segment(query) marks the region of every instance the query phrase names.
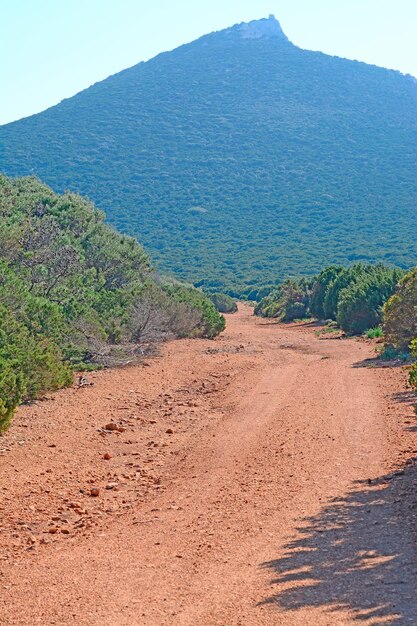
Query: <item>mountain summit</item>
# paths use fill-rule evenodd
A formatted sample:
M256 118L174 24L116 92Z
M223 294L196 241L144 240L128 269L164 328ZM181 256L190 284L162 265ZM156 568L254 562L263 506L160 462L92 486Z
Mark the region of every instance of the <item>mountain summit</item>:
M238 24L224 31L225 34L235 34L244 39L258 39L267 37L270 38L277 38L287 42L289 40L284 33L278 20L271 14L269 18L265 18L245 23Z
M285 276L316 272L329 263L346 263L357 260L385 262L408 266L416 262L415 220L417 200L417 81L397 72L301 49L289 42L276 19L272 16L208 35L121 72L43 112L0 128L0 170L11 175L35 174L59 191L67 189L87 194L106 212L109 221L125 232L138 236L162 268L192 282L240 290L246 286L276 281Z

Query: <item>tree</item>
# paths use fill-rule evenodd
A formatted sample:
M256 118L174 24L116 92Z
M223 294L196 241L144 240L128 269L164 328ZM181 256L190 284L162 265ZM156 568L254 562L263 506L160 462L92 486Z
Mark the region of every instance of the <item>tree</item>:
M384 307L384 320L383 327L386 343L391 345L400 350L405 350L409 349L410 344L417 336L417 267L404 276L400 282L395 293L386 303Z
M402 270L385 267L380 264L367 269L367 271L356 278L352 284L341 291L337 306L337 322L342 329L353 334L359 334L380 324L382 317L382 307L394 292L398 282L403 274Z
M325 317L324 303L329 285L332 284L343 269L341 266L330 266L322 270L314 283L311 296L310 311L313 316L319 319L324 319Z

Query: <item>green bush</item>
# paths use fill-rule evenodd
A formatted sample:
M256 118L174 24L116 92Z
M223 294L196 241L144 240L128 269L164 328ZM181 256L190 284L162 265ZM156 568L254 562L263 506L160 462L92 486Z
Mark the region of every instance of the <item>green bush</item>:
M367 329L364 333L365 337L369 339L374 339L382 337L383 333L381 326L375 326L377 327Z
M271 317L283 322L293 321L295 319L301 319L307 317L309 303L310 291L310 282L304 279L297 281L292 279L288 279L257 304L254 310L254 314L264 317Z
M232 313L236 312L238 307L236 302L233 298L226 294L222 293L214 293L209 295L210 299L213 303L217 311L221 313Z
M192 335L196 337L214 338L224 330L226 324L225 319L216 309L213 303L201 290L175 282L164 286L164 291L172 297L174 301L188 304L199 312L200 318L196 324Z
M386 303L384 307L384 318L383 329L386 342L401 350L408 350L411 343L417 336L417 267L405 275L399 283L398 287L395 293Z
M415 363L411 368L409 378L409 382L417 392L417 363ZM417 339L415 339L410 343L410 347L411 355L414 359L417 359Z
M119 234L104 223L104 214L86 200L74 194L58 195L34 178L12 180L0 174L0 428L5 428L10 422L15 406L22 400L30 400L47 391L59 389L72 381L71 370L116 365L131 359L139 352L139 344L160 341L171 336L200 336L213 337L224 329L226 323L207 296L197 289L177 283L165 287L151 269L148 257L135 239Z
M21 401L23 397L23 393L25 388L24 379L21 373L15 371L15 364L0 356L0 432L5 431L10 424L16 407Z
M337 302L337 312L336 319L341 328L347 332L354 334L361 334L366 330L376 326L381 322L383 305L394 292L397 284L402 274L400 270L393 269L378 265L379 266L364 267L352 278L351 283L339 292L339 298Z
M288 321L313 315L320 319L327 319L326 324L332 322L349 334L359 334L380 324L382 316L382 308L387 299L394 293L397 284L404 272L399 269L377 264L377 265L357 263L349 267L331 266L324 269L316 278L295 280L289 278L277 288L271 290L255 307L255 315L275 318L281 321Z
M342 272L343 268L339 266L330 266L321 271L313 285L311 297L310 308L311 315L319 319L323 319L327 316L324 308L324 304L328 288L334 282L338 275Z

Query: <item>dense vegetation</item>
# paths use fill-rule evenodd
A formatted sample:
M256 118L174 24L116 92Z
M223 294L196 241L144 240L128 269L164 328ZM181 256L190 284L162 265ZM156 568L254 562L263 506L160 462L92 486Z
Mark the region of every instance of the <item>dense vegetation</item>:
M321 319L334 320L342 330L352 334L358 334L376 326L381 322L384 303L394 294L397 285L404 272L397 268L393 268L379 264L375 265L358 263L349 267L333 266L326 267L315 279L287 280L259 302L255 309L255 314L275 318L281 321L289 321L311 315Z
M224 318L219 315L210 299L197 289L173 281L163 282L151 269L147 255L135 239L117 233L104 223L104 215L81 197L70 193L60 196L34 178L12 179L0 175L0 430L8 426L15 407L20 401L33 399L47 390L57 389L72 382L72 369L125 363L144 351L149 344L170 336L198 336L213 337L224 329Z
M383 327L386 343L399 350L404 350L408 349L412 341L417 338L417 269L414 269L405 275L399 284L398 288L392 298L385 304L384 311L384 325Z
M417 392L417 338L415 338L411 343L410 345L411 355L415 361L412 367L411 367L409 379L411 385L412 385L416 392ZM417 404L416 406L416 413L417 411Z
M215 293L209 294L209 298L213 303L217 311L221 313L233 313L237 311L237 304L235 300L230 296L223 293L219 293Z
M412 358L417 361L417 267L406 274L399 283L395 293L386 303L384 307L384 318L383 331L386 348L386 352L393 356L399 353L401 356L409 351ZM415 362L410 371L410 384L417 390L417 363Z
M122 231L139 237L163 271L173 271L181 278L233 295L252 292L251 286L282 281L287 276L313 275L330 262L345 265L358 261L411 267L417 255L414 218L417 201L417 81L400 73L297 48L284 37L277 22L268 20L215 33L122 72L40 114L0 128L0 169L14 175L35 173L61 192L68 189L89 195L107 213L108 219Z
M301 319L307 317L310 307L311 283L307 280L303 279L299 280L287 279L278 287L274 289L255 306L254 313L263 317L271 317L283 322L287 322L299 318Z

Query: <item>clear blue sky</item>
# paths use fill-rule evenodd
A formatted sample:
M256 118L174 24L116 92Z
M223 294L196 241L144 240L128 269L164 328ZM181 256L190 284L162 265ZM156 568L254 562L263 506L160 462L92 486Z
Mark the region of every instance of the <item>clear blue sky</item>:
M0 123L5 123L40 111L110 75L209 32L227 27L239 22L275 15L291 41L301 47L359 60L417 75L417 0L106 0L1 0L0 45L0 83L1 87Z

